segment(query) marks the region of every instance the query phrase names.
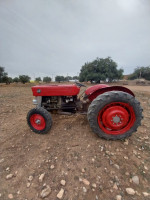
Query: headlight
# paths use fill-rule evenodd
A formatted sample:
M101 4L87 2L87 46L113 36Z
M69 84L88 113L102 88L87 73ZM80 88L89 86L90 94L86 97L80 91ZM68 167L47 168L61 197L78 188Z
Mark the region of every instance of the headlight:
M38 104L37 99L33 99L33 104L36 105Z

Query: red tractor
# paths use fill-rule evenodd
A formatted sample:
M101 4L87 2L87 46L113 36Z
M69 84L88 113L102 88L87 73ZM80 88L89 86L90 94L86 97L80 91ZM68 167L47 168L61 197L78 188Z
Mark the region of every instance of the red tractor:
M28 124L32 131L36 133L43 134L47 133L51 129L52 123L51 113L61 113L65 114L70 113L77 113L86 114L91 128L98 136L104 138L108 140L112 139L113 140L123 139L127 137L131 136L132 133L136 131L138 127L141 123L142 117L142 108L140 107L140 103L136 100L135 96L132 91L127 88L119 86L112 86L101 84L95 85L90 87L86 89L82 95L79 95L80 89L82 87L87 87L82 84L77 82L76 84L68 85L40 85L32 87L32 91L35 98L32 103L36 105L36 108L32 109L28 112L27 119Z

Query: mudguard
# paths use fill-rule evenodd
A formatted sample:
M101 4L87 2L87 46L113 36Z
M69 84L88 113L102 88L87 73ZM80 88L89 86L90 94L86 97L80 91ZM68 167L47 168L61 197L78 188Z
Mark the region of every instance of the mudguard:
M93 101L97 96L102 94L106 92L113 91L122 91L128 93L133 96L135 96L133 92L129 89L121 86L111 86L103 84L97 84L99 85L95 85L88 88L85 92L85 96L86 100L87 98L91 101Z

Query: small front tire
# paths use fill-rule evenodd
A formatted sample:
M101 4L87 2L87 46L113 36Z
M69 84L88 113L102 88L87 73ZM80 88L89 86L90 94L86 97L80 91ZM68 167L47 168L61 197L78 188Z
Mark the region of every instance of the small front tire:
M37 107L37 108L32 109L28 112L27 117L27 122L31 130L36 133L41 134L45 134L51 129L52 123L52 119L50 113L48 111L41 107Z

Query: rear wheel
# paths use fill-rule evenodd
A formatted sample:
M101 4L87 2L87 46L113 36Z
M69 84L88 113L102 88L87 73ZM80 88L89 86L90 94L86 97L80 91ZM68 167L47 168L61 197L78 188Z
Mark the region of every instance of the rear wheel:
M93 101L89 107L88 112L88 119L90 126L94 132L98 134L98 136L109 140L110 139L114 140L123 139L127 137L131 136L132 133L136 131L138 127L141 123L142 115L142 108L140 107L140 103L131 95L127 93L119 91L110 91L112 92L107 92L101 95L100 95L95 99Z
M51 116L49 112L43 108L39 107L32 109L28 112L27 117L27 122L32 131L34 131L34 132L39 134L43 134L47 133L50 129L52 125L52 120Z

